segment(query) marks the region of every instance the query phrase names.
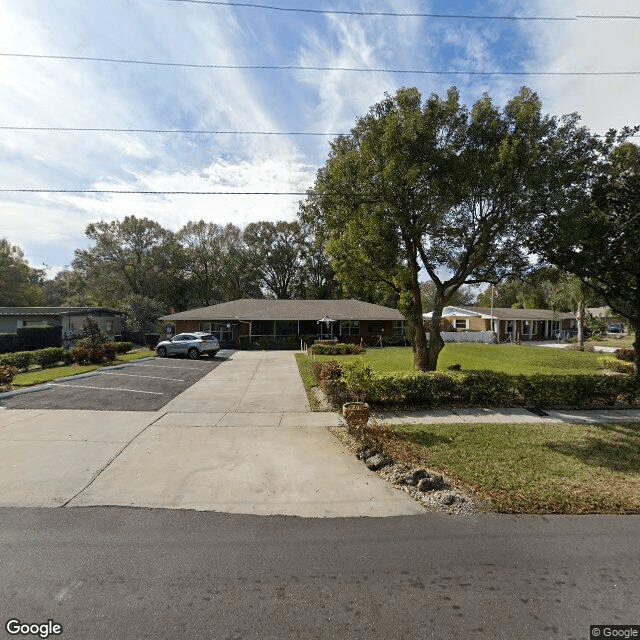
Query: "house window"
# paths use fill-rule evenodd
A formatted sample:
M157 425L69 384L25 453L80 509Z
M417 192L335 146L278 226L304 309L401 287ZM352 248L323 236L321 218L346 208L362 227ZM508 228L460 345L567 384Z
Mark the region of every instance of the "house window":
M456 330L464 330L468 329L468 320L466 319L455 319L455 325L454 325Z
M403 320L395 320L397 321L393 321L393 335L396 336L403 336L405 335L405 331L404 322Z
M360 321L340 321L340 335L360 335Z
M384 333L384 323L382 322L369 322L368 325L368 332L370 333L379 334Z

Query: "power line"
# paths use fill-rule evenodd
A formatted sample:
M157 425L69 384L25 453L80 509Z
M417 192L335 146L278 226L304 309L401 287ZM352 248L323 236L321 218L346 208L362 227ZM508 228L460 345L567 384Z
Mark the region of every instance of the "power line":
M309 192L283 191L264 191L256 192L234 191L166 191L144 190L104 189L62 189L14 188L12 189L0 189L0 193L41 193L45 194L50 193L73 194L122 194L145 195L239 195L262 196L280 195L281 196L306 196Z
M253 131L212 130L174 129L144 129L112 128L64 127L9 126L0 126L0 130L56 132L95 132L118 133L141 133L164 134L191 134L214 135L253 135L276 136L338 136L338 133L306 132L297 131L293 132Z
M501 76L619 76L640 75L640 71L496 71L440 70L402 69L351 67L305 66L301 65L226 65L183 63L121 59L80 56L44 55L0 52L0 56L37 59L85 61L158 66L170 67L212 69L221 70L292 70L315 71L328 71L405 74L436 75Z
M280 7L269 5L250 3L234 3L215 0L165 0L169 2L176 2L243 8L253 8L273 11L306 13L311 14L353 15L360 16L407 17L421 17L451 19L486 20L507 20L516 21L520 20L543 21L576 21L577 17L546 17L524 16L503 16L497 15L485 16L458 14L447 14L412 12L402 13L398 12L337 10L329 10L302 8Z

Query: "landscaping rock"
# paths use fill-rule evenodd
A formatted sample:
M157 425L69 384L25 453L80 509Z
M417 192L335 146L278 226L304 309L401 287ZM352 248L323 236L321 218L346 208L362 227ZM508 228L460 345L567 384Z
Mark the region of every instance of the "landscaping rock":
M429 474L425 471L421 469L414 469L409 473L405 475L404 480L404 484L411 486L414 486L418 484L420 480L429 477Z
M361 460L365 460L374 456L379 453L377 450L371 447L363 447L356 452L356 457Z
M368 458L367 458L365 462L368 468L374 471L381 469L386 466L392 464L392 461L381 454L377 454L373 456Z
M456 498L454 494L450 493L445 493L441 496L440 500L442 504L447 505L452 505L456 500Z
M429 475L421 479L418 483L417 487L419 491L424 492L432 491L442 489L445 485L444 480L441 476L433 475Z

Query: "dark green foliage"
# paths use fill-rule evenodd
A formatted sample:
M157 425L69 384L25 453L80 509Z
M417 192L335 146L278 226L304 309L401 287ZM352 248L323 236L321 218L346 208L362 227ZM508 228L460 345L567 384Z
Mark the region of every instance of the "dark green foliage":
M8 353L0 355L0 365L5 365L17 367L20 370L26 370L32 362L33 352L24 351L26 352L18 352Z
M309 353L315 355L355 355L363 353L365 349L359 345L347 343L325 344L318 344L317 343L309 347Z
M355 361L344 364L342 380L352 399L360 399L379 407L432 408L443 406L521 406L531 405L542 408L561 407L586 407L608 406L618 403L636 405L640 403L640 380L635 376L521 374L517 375L486 370L463 372L408 372L374 373L366 363Z
M50 348L41 349L33 352L31 362L45 368L53 366L57 363L65 360L65 349L61 347L48 347Z

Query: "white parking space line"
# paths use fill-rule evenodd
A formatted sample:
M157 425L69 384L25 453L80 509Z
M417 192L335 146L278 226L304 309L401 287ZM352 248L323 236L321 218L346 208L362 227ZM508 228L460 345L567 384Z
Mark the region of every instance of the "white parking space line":
M103 371L102 374L103 375L126 376L131 377L146 378L162 380L184 382L184 379L178 379L149 375L137 374L133 374L113 372L109 372Z
M183 369L187 369L193 371L193 367L188 366L176 365L144 365L140 364L142 365L136 365L134 366L145 368L149 367L150 368L164 368Z
M164 392L157 392L137 390L132 389L120 388L100 387L88 386L84 385L62 384L56 384L56 386L61 387L65 387L80 388L96 390L111 390L127 392L147 394L158 395L164 395Z

